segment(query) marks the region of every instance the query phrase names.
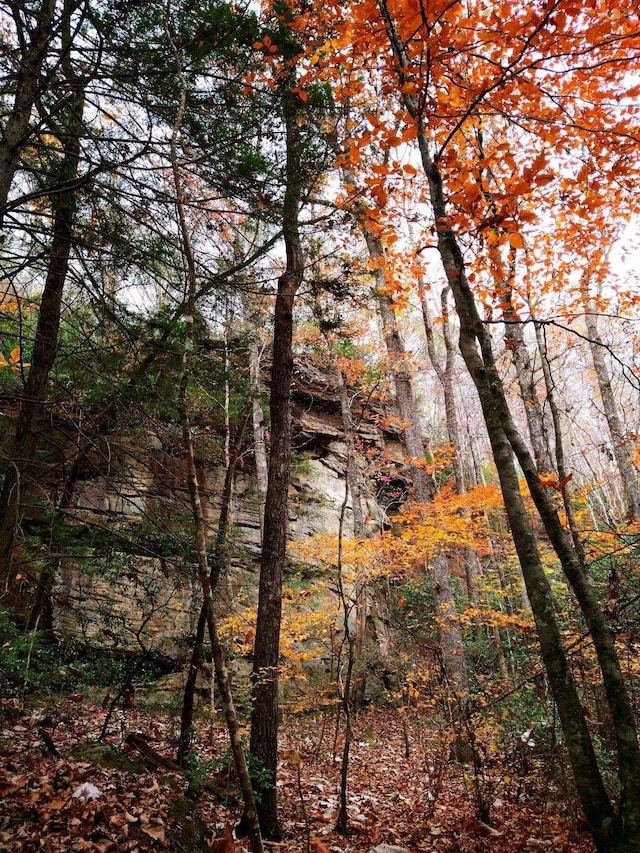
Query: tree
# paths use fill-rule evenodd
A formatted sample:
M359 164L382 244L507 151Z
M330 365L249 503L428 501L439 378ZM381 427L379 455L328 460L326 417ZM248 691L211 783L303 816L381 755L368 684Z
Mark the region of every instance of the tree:
M425 467L425 450L415 403L405 348L400 336L393 303L385 285L384 265L384 249L380 239L367 224L361 213L360 222L373 262L380 265L376 272L376 294L395 393L396 401L402 421L404 440L408 453L416 499L420 502L428 502L434 499L435 485ZM436 605L441 627L441 645L446 676L454 694L452 706L455 716L466 706L468 695L466 663L462 638L462 633L457 613L450 569L447 554L443 551L434 555L428 568L433 574Z
M618 412L609 369L606 362L603 342L599 333L595 308L589 294L589 275L584 275L580 287L585 312L584 314L590 350L601 399L604 416L610 433L613 451L620 477L624 496L626 513L629 520L640 518L640 485L637 472L633 462L633 455L625 436L625 431Z
M11 456L0 495L0 504L4 509L0 526L0 585L8 594L9 604L15 603L18 591L16 587L18 571L12 564L13 549L23 492L33 474L32 469L50 373L55 359L62 298L74 237L73 233L77 203L77 192L73 185L79 170L81 141L84 131L83 114L85 94L84 78L73 65L70 57L73 7L70 1L65 3L62 25L62 78L61 107L52 129L60 141L62 155L54 180L56 190L51 196L53 225L47 275L41 302L31 361Z
M32 124L32 110L47 87L43 66L59 25L55 18L57 0L42 0L38 3L27 4L21 9L14 4L11 11L16 30L16 49L14 54L8 62L7 75L15 75L13 101L3 123L0 145L0 232L3 227L5 208L15 173L24 150L30 143L36 130ZM68 14L68 7L60 18Z
M282 602L282 582L288 530L288 497L291 452L290 399L293 364L292 349L294 300L304 276L304 260L300 236L299 213L305 184L301 162L302 141L298 121L303 103L295 91L295 64L286 75L281 91L282 120L285 128L285 191L282 209L282 230L286 254L285 270L279 275L274 318L270 403L270 444L258 605L253 663L253 700L252 705L250 751L257 758L268 775L268 784L260 789L259 815L262 832L267 839L278 840L280 835L277 813L276 780L277 761L279 644ZM282 49L289 48L289 59L295 58L296 46L290 45L283 39Z
M558 519L554 508L538 478L537 470L512 420L494 359L492 342L479 314L466 275L464 258L449 217L441 170L431 151L423 109L418 98L407 89L410 66L405 43L386 4L381 1L380 8L397 65L405 105L416 125L418 142L437 230L437 243L446 276L453 293L460 322L460 349L479 394L516 546L536 622L542 653L561 719L576 783L596 845L601 850L640 849L640 756L633 716L612 638L601 610ZM617 814L604 787L586 722L553 613L552 595L541 565L531 528L523 505L514 464L514 453L522 467L534 501L587 621L598 655L617 734L620 779L623 791Z
M190 358L194 345L193 332L198 285L195 259L185 212L185 193L178 159L177 146L186 108L188 85L182 69L182 63L169 20L165 20L166 35L173 53L181 86L179 104L171 134L170 157L176 200L176 211L185 265L186 333L177 405L180 416L182 435L187 465L187 482L191 504L203 599L200 620L208 625L217 683L222 698L234 762L242 790L252 847L258 853L264 852L255 799L231 689L230 678L219 638L214 605L214 593L220 574L220 566L209 567L206 525L195 467L195 454L190 415L187 399L187 390L190 377ZM216 556L217 562L223 559L228 529L228 516L231 496L230 491L234 466L229 459L226 479L227 487L220 518Z
M543 223L521 200L553 182L564 185L549 165L549 147L569 152L560 169L572 170L574 152L588 150L590 160L602 175L622 140L633 137L626 109L614 116L608 107L611 89L625 90L624 73L637 66L639 35L629 6L617 9L613 19L595 12L579 24L562 1L547 7L505 3L500 17L479 7L438 6L427 10L415 3L407 8L382 0L376 5L359 5L350 37L360 55L370 56L389 85L394 76L401 106L392 129L387 123L387 140L415 137L434 219L433 239L453 295L460 324L459 347L480 398L512 532L535 618L542 654L558 708L580 797L598 850L640 849L639 753L633 715L612 637L600 607L511 414L497 366L492 338L479 312L468 274L460 234L471 235L499 219L511 247L524 246L520 231L528 222ZM535 506L581 609L595 645L616 731L622 797L616 809L606 792L553 609L553 596L544 572L518 481L515 457L523 471ZM532 167L519 165L495 133L496 145L484 164L501 183L501 205L492 215L476 172L463 170L467 132L490 123L510 133L513 126L521 127L520 153L529 145ZM588 216L603 200L592 193L581 198ZM385 32L389 48L382 56L383 46L371 33ZM611 132L604 138L598 132L605 114ZM477 47L471 48L472 33L484 32ZM375 130L384 139L383 121L378 117Z

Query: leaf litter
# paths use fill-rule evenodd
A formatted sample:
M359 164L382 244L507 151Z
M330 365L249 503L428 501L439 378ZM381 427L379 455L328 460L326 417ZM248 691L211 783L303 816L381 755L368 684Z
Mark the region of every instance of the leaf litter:
M447 757L445 767L434 767L444 756L428 720L414 719L411 726L412 754L406 759L402 727L395 709L369 709L355 717L356 736L351 749L348 790L349 836L343 837L333 831L339 805L341 739L336 737L335 713L319 725L318 717L289 718L282 725L278 787L283 840L270 848L278 853L303 853L308 848L315 853L366 853L381 845L397 846L412 853L504 853L553 850L557 853L593 853L594 847L581 819L550 786L529 778L520 787L501 790L496 772L496 793L488 822L478 819L468 769ZM0 721L0 853L79 851L103 853L198 849L250 850L248 840L230 841L230 830L241 817L241 800L231 774L213 771L228 755L226 731L221 720L199 722L195 747L206 785L197 801L197 814L209 834L204 847L187 848L178 838L174 805L187 792L190 780L181 774L141 766L135 771L80 758L84 744L98 742L106 713L99 707L79 707L76 702L57 705L54 719L48 719L49 733L60 757L49 754L38 725L29 724L36 713L3 704ZM127 731L144 732L160 753L172 758L178 729L175 718L124 710L114 719L106 739L112 748L137 759L125 742ZM298 771L301 775L303 803L299 802Z

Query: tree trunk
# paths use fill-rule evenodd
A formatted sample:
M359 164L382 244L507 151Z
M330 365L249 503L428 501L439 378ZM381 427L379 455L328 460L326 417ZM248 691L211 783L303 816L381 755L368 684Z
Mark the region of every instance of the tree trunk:
M348 481L345 486L345 493L339 516L337 566L337 578L338 594L342 608L343 626L347 651L347 671L342 687L341 705L345 716L345 723L344 740L341 763L339 807L334 830L341 835L346 836L348 831L348 774L350 751L352 736L352 691L354 671L357 663L357 621L355 633L351 626L351 602L345 591L343 573L343 549L344 521L349 495L349 486Z
M424 127L414 111L418 126L418 137L438 232L438 247L460 319L460 348L479 395L504 498L505 505L532 608L544 661L561 720L578 792L598 850L603 851L640 851L640 758L632 711L613 642L602 612L581 568L550 499L540 482L537 468L513 422L494 358L491 336L480 318L466 275L462 253L448 219L440 172L431 159ZM597 653L616 730L622 796L619 816L614 810L603 783L584 713L563 646L561 634L554 614L552 593L543 568L521 494L514 462L515 452L546 531L554 547L587 622Z
M456 494L465 493L465 479L462 461L459 419L454 390L453 374L455 354L449 315L448 303L450 288L446 285L441 294L441 306L443 322L443 338L445 345L445 360L443 365L437 355L431 318L425 290L422 282L418 280L418 286L428 353L431 363L443 389L447 430L453 452L452 465ZM481 566L475 550L470 545L464 548L464 562L468 599L475 612L473 618L476 636L481 635L480 604L478 589L478 578L481 573Z
M596 316L589 297L588 279L585 275L582 281L581 290L590 349L599 389L604 414L612 441L613 452L620 477L627 516L629 520L640 519L640 485L637 471L632 461L631 452L626 440L625 433L617 408L608 367L605 359L603 342L599 334Z
M534 377L534 370L526 343L524 339L522 323L513 302L513 291L512 280L515 273L515 263L512 257L506 281L502 283L500 292L503 308L503 317L505 324L505 342L515 369L517 381L525 411L531 445L539 472L551 472L554 468L550 455L543 410L537 392Z
M347 453L346 472L347 494L351 499L353 518L353 536L361 539L366 536L361 489L361 478L357 458L355 442L355 431L348 389L339 367L335 367L340 397L343 428ZM350 652L353 656L353 682L350 687L351 698L353 707L357 708L363 705L367 683L367 674L365 654L366 642L366 629L369 607L369 594L366 575L361 571L356 578L354 590L356 614L355 639Z
M195 466L195 454L187 398L187 392L190 375L190 355L193 350L197 284L196 268L185 211L184 195L177 155L177 144L186 106L187 88L179 52L169 29L169 22L165 19L165 33L175 58L176 68L181 85L181 95L171 138L171 164L175 189L176 210L185 265L186 281L185 345L182 358L182 372L178 395L178 409L182 431L183 447L186 455L187 481L194 526L194 532L203 602L200 620L206 621L212 650L216 679L223 705L234 763L241 788L252 849L257 853L264 853L255 799L245 755L240 727L234 705L229 676L218 635L214 607L213 589L218 580L220 555L224 553L231 500L231 487L235 462L228 466L216 549L218 560L212 571L209 567L207 531ZM248 408L243 425L246 425L250 413Z
M228 533L230 524L234 477L250 412L250 406L247 405L244 416L239 425L230 454L225 476L213 564L209 570L210 585L212 594L216 591L221 575L227 568L227 553ZM178 765L183 766L191 746L195 689L199 670L203 662L203 650L204 632L207 625L208 613L208 602L204 599L197 623L196 633L183 699L181 715L181 726L176 761Z
M5 209L11 186L22 152L29 143L30 137L29 127L33 108L48 83L42 77L42 66L54 34L54 15L56 0L42 0L34 28L26 33L22 33L24 48L18 62L15 85L15 95L12 108L4 124L0 140L0 233L3 228ZM75 171L68 174L63 171L60 178L64 181L75 177ZM14 15L14 20L19 20L17 11Z
M383 327L385 341L395 393L395 399L403 425L402 430L410 468L412 473L415 496L418 501L428 501L433 498L435 486L432 478L425 469L426 459L421 427L415 408L410 371L407 365L407 354L400 336L394 310L388 298L381 294L378 298L378 305ZM369 235L367 242L375 247L371 257L376 260L382 259L382 248L375 245L379 242L373 235Z
M2 516L0 523L0 594L5 593L5 604L12 605L16 603L19 593L16 568L13 564L14 544L20 520L20 507L34 473L34 458L38 443L40 423L44 410L49 378L56 355L63 293L73 241L73 227L77 202L77 192L71 189L51 195L53 226L48 270L41 301L30 367L26 383L11 454L0 497ZM57 182L63 184L74 179L78 171L83 123L84 90L81 84L69 78L70 102L60 119L59 137L64 151Z
M565 462L563 433L559 410L556 401L554 386L547 350L543 327L540 323L534 322L534 326L538 348L540 354L547 397L547 403L550 410L554 428L555 446L555 451L558 479L560 485L567 522L579 562L584 574L587 575L587 563L583 543L578 528L571 496L571 491L568 485L570 474L567 470Z
M60 546L53 545L57 553L53 558L50 552L46 563L39 577L35 596L26 626L27 631L32 631L38 629L53 635L53 618L52 591L61 566ZM68 474L65 479L61 495L52 520L52 528L62 522L68 509L70 508L81 469L81 461L85 456L87 449L87 445L83 446L80 441L80 432L78 431L73 461ZM55 531L51 541L55 543Z
M256 485L261 534L262 538L264 522L264 503L268 482L268 468L264 419L260 396L260 368L261 346L259 338L255 337L251 342L250 363L250 374L254 457L256 468Z
M355 437L356 433L353 420L352 407L347 384L337 361L337 357L331 342L325 333L325 341L334 359L336 380L340 402L343 433L347 452L346 467L346 480L351 501L353 516L353 535L359 539L365 536L365 527L362 503L361 477L358 465Z
M394 309L388 297L384 293L384 270L380 268L375 272L378 295L378 303L394 387L397 406L403 423L403 435L409 459L416 499L420 502L428 502L434 499L435 485L432 478L424 468L425 454L421 428L414 402L410 371L407 365L407 354L400 336ZM467 689L467 675L462 633L454 598L448 558L445 553L438 553L431 564L433 574L436 608L442 639L443 658L447 679L457 696L456 703L466 703ZM372 260L383 264L384 251L379 237L372 232L361 216L360 226L366 241Z
M423 283L418 279L417 285L421 304L423 323L427 345L427 349L431 363L443 390L447 431L453 450L452 467L456 492L461 495L465 490L465 477L461 454L461 442L458 412L455 398L453 377L454 359L455 354L449 317L448 298L451 290L448 286L444 288L441 294L442 325L445 354L444 365L437 355L433 331L433 327L426 293Z
M176 756L177 766L184 767L191 748L193 733L193 714L195 702L195 693L198 675L204 661L203 650L204 644L205 630L207 626L208 612L207 600L203 600L198 618L196 632L183 694L181 713L180 731Z
M262 833L269 840L278 840L281 836L277 813L276 779L278 738L278 680L283 571L287 544L291 446L290 401L293 369L292 346L294 300L303 279L304 262L299 233L299 215L302 178L300 171L300 143L297 116L297 95L286 91L283 96L284 117L286 128L286 186L283 210L283 233L286 250L286 268L279 278L275 309L270 405L270 424L271 434L268 479L264 516L264 528L253 666L253 700L251 718L250 750L268 776L269 784L261 789L258 808Z

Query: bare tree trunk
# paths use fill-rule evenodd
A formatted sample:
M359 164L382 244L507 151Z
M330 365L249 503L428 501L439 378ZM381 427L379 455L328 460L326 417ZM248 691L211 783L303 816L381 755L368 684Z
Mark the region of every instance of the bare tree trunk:
M283 110L286 129L286 185L283 209L283 233L286 251L286 267L279 279L275 310L270 405L270 425L271 433L268 482L265 505L264 528L253 666L253 701L251 719L250 749L268 776L269 784L260 791L259 813L262 832L269 840L277 840L282 836L278 820L276 780L278 739L278 680L283 571L286 552L288 524L288 491L290 478L291 439L290 402L293 367L292 346L294 300L304 276L304 262L299 233L299 212L303 178L300 169L300 142L298 122L298 96L286 90L283 95Z
M260 370L261 344L259 338L255 337L251 342L250 364L251 399L252 409L253 438L254 456L256 468L256 484L261 534L262 538L264 521L264 503L268 482L268 468L264 418L260 396Z
M362 538L365 534L364 514L362 505L361 478L358 466L355 442L355 432L348 389L345 383L340 370L338 368L337 375L340 398L343 429L344 433L347 452L346 469L346 478L350 492L353 516L353 533L355 537Z
M443 289L441 294L442 328L445 347L445 359L443 364L437 354L433 331L433 327L427 297L423 283L419 279L417 285L420 298L424 328L427 344L427 349L431 363L443 390L445 409L445 414L448 436L454 452L452 462L455 487L458 494L465 493L465 479L461 453L461 444L459 420L454 390L453 375L455 352L450 323L448 304L450 290L448 286Z
M212 594L216 592L221 574L227 569L227 545L231 514L231 503L234 477L251 408L247 406L244 416L239 426L230 452L228 465L226 470L213 564L210 568L209 575ZM183 766L191 745L195 691L198 673L203 663L203 649L204 633L208 617L208 606L205 599L202 605L197 624L196 633L183 698L181 717L181 724L176 763Z
M333 359L340 403L343 433L347 452L346 465L346 480L351 501L353 516L353 530L354 536L360 538L365 535L364 515L362 506L361 483L361 478L358 465L355 438L356 434L353 420L352 405L349 395L349 389L337 360L337 355L333 344L326 332L322 331L326 345ZM322 307L316 302L316 310L319 316L322 312Z
M435 489L433 479L425 470L426 459L421 427L416 413L411 382L411 372L407 365L407 354L400 336L394 310L388 298L381 294L378 300L378 305L383 327L385 341L395 393L395 398L403 426L403 436L408 455L408 462L411 469L415 494L418 501L430 501L433 497ZM382 248L374 235L369 234L367 238L372 259L383 261ZM381 284L384 280L384 273L380 271Z
M348 389L338 366L336 371L340 397L343 428L347 452L346 473L346 495L350 495L353 515L353 533L356 538L362 538L366 536L361 490L361 477L358 465L355 443L355 431ZM366 575L359 573L354 586L356 617L355 635L353 647L349 649L353 657L353 682L350 686L351 699L354 707L360 707L364 701L367 682L367 677L365 653L366 641L366 630L369 606L369 594Z
M176 756L176 762L180 767L184 767L191 748L193 736L193 714L195 702L195 693L198 675L204 662L203 652L205 632L208 616L208 607L206 601L203 601L198 618L195 637L183 694L181 713L180 731Z
M353 420L352 405L347 384L336 358L335 372L340 401L343 431L347 454L346 465L346 482L344 503L340 514L339 537L340 556L342 552L342 537L344 533L344 517L349 497L351 501L353 518L353 535L358 539L366 536L361 490L361 477L358 464L355 440L356 431ZM349 663L349 692L351 705L356 708L362 705L365 695L367 680L365 655L366 637L366 628L369 606L369 593L365 573L359 573L354 585L355 608L356 612L354 637L348 637ZM342 567L339 559L339 585L343 606L346 606L342 584ZM323 333L328 348L335 359L336 353L327 333ZM344 817L344 828L346 833L346 811ZM349 629L345 620L345 630ZM347 726L350 733L350 720Z
M581 290L590 349L603 407L603 411L611 438L613 451L621 482L627 516L630 520L640 518L640 487L637 471L632 461L631 452L618 411L611 383L610 373L605 359L603 342L599 334L596 316L589 296L588 277L584 275L582 281Z
M456 494L465 493L465 479L462 461L459 419L454 391L453 374L455 352L450 322L448 301L451 289L447 286L441 292L442 329L445 348L445 360L443 365L437 354L427 296L422 282L418 279L418 286L428 353L433 368L442 386L445 406L445 416L449 440L453 449L452 464ZM472 607L476 612L473 619L477 636L481 633L480 611L480 602L478 590L478 578L481 573L481 567L475 550L469 545L464 548L464 563L468 598Z
M350 617L351 605L348 597L345 592L343 574L343 549L344 519L349 496L349 486L348 481L345 485L345 494L340 511L338 535L337 578L338 592L342 608L343 625L348 656L346 677L342 689L342 707L345 717L345 729L341 765L340 790L340 802L335 827L337 833L346 836L348 831L348 798L347 794L349 761L352 736L352 697L351 693L354 670L357 663L357 637L352 630Z

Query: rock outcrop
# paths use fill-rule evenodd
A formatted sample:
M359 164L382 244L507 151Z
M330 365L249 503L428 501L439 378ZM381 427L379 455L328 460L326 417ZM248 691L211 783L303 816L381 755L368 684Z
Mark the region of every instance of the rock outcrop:
M101 542L80 558L62 558L54 597L55 630L81 635L91 642L137 648L173 656L180 655L196 626L198 591L190 534L190 519L182 458L161 434L130 430L101 437L93 448L85 475L78 479L69 516L70 526L86 526L88 543L102 530ZM316 533L337 533L345 491L347 448L344 439L337 388L310 368L304 373L297 371L292 403L294 449L290 493L290 538L301 541ZM378 479L364 477L365 514L372 532L387 525L383 484L401 476L402 452L397 433L379 427L380 412L358 412L357 440L360 448L386 460L377 467ZM257 572L261 540L261 523L250 452L235 475L231 561L235 572ZM217 528L225 470L201 457L198 476L205 511L213 536ZM349 535L351 511L347 503L346 531Z

